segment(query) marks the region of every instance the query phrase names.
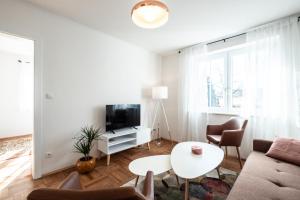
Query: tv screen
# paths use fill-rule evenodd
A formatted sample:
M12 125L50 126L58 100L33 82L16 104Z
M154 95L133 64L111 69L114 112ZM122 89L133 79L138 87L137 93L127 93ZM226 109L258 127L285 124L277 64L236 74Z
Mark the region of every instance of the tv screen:
M106 105L106 131L111 131L123 128L130 127L140 126L140 104L119 104L115 105Z

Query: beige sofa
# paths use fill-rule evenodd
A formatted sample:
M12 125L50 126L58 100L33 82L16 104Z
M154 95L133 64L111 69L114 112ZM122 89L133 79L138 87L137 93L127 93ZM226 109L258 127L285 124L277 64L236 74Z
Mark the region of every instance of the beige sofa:
M248 157L246 162L227 199L228 200L300 200L300 166L295 165L291 164L265 156L265 154L271 146L272 142L263 140L253 140L253 151Z

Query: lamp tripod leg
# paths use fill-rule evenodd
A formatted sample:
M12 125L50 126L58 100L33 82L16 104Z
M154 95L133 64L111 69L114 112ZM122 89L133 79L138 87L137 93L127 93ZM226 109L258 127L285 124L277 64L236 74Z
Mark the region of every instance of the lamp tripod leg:
M168 121L164 106L162 101L160 101L161 106L163 111L164 116L167 127L168 132L170 141L171 141L171 145L173 146L173 141L171 135Z
M156 121L158 111L160 104L159 106L159 102L157 102L155 103L154 112L154 118L152 123L151 132L153 131L154 127L154 125ZM157 130L156 128L157 134L156 145L159 146L161 145L161 143L159 131L159 122L158 125Z
M153 131L154 125L156 120L158 108L159 107L158 103L155 103L154 114L154 118L152 123L151 132Z

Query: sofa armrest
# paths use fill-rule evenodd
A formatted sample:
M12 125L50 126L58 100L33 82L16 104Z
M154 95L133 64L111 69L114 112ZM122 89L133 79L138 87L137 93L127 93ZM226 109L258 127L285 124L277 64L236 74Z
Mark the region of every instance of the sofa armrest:
M72 172L68 177L64 179L64 180L58 187L58 189L68 189L77 190L81 190L82 188L80 181L80 178L78 172Z
M144 182L144 186L142 192L142 193L145 197L148 200L154 200L154 182L153 177L154 175L152 171L148 171Z
M258 139L254 139L253 142L253 149L254 151L258 151L264 153L266 153L269 149L271 146L273 142L271 141Z

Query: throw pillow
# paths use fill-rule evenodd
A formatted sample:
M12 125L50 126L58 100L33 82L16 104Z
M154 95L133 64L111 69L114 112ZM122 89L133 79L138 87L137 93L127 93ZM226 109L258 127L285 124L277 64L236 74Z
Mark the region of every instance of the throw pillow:
M300 140L285 138L279 138L275 139L269 150L266 154L268 156L273 158L291 163L300 166Z

